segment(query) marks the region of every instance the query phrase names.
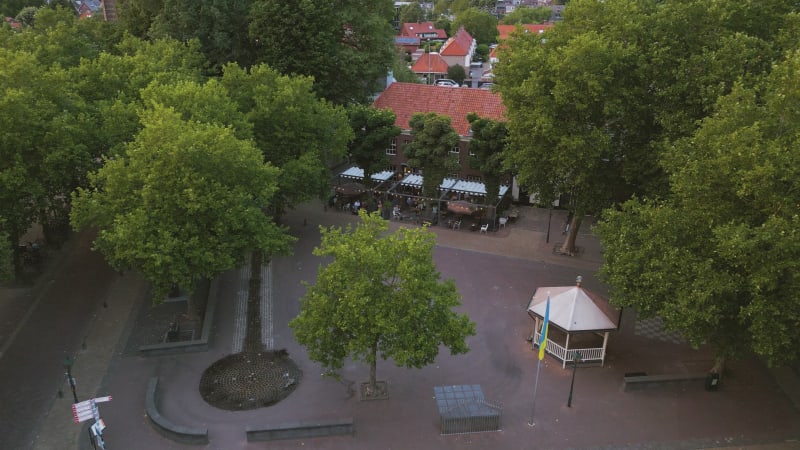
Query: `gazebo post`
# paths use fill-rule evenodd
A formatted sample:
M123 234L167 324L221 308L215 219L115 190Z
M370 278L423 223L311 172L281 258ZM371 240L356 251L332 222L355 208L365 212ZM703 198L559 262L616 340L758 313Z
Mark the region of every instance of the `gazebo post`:
M604 361L606 353L606 349L609 335L609 333L607 330L604 334L601 359L601 367L605 366L604 365Z
M562 359L562 369L565 369L566 365L567 356L569 353L569 342L570 334L571 333L567 332L565 347L565 354L563 358Z
M534 320L535 320L530 337L532 350L535 350L535 345L537 341L536 337L536 333L539 328L539 318L535 316Z

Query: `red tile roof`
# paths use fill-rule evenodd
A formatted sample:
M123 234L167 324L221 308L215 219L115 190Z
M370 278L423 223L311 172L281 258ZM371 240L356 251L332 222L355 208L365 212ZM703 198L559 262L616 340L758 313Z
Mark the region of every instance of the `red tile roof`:
M419 74L424 73L431 73L446 74L448 70L448 65L438 53L423 53L411 67L411 71Z
M444 44L440 51L443 56L463 56L468 54L471 47L473 38L462 26L454 36Z
M415 36L422 37L430 37L434 39L439 39L443 40L447 39L446 31L436 28L433 22L424 22L422 23L404 23L400 30L400 36L415 37ZM431 36L435 34L435 37Z
M451 117L451 126L459 135L468 136L470 127L466 117L468 113L473 112L484 118L496 120L506 120L505 111L500 95L488 90L467 88L454 88L420 84L395 82L390 85L373 103L374 107L382 109L388 108L395 112L396 116L395 124L405 130L410 130L409 121L413 114L419 112L424 113L433 112Z
M541 33L554 27L553 23L545 23L543 24L523 24L521 25L525 33ZM501 41L507 39L511 33L515 31L517 25L497 25L498 33L498 41Z

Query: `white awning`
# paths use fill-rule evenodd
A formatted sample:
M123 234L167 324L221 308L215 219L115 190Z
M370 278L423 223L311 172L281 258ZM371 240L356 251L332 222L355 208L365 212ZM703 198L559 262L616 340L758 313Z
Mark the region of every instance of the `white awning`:
M362 180L364 176L364 170L356 166L353 166L346 170L341 173L340 176L347 178ZM372 174L371 177L373 180L382 182L387 180L391 178L394 174L394 172L387 170L378 173Z

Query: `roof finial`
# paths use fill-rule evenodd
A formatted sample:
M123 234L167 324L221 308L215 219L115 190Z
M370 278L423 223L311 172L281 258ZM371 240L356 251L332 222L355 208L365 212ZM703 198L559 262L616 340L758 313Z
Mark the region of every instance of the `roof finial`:
M576 284L579 288L582 282L582 276L578 275L576 279Z

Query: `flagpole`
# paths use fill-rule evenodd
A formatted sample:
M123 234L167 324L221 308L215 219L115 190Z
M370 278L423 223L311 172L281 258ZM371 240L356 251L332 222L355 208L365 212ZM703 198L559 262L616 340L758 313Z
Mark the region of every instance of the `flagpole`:
M537 395L538 386L540 370L541 360L538 360L537 367L536 379L535 380L533 400L531 411L530 419L528 423L529 426L535 426L534 419L535 407Z
M548 290L546 301L546 308L542 328L540 333L538 358L536 378L534 388L534 393L531 411L530 419L528 423L529 426L535 426L534 420L535 408L541 364L542 359L544 359L549 325L550 299L550 293Z

